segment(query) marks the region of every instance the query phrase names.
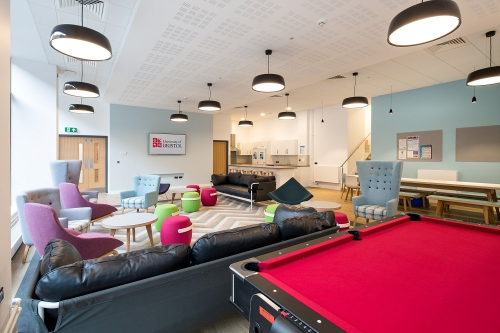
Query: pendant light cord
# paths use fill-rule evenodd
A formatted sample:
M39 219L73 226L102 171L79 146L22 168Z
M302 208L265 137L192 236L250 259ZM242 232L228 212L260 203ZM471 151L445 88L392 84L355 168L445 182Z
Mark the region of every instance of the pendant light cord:
M270 72L270 55L268 55L268 75Z
M84 5L83 0L81 0L81 5L82 3L81 10L81 23L82 27L84 26L83 23L83 13Z
M83 82L83 60L81 60L81 82Z
M209 86L209 100L211 100L211 86Z
M180 109L180 105L181 101L178 101L179 114L182 114L182 111Z
M390 101L391 107L390 107L392 110L392 95L393 93L392 88L392 84L391 86L391 96Z
M355 77L354 93L353 97L354 96L356 96L355 90L356 88L356 81L357 83L356 78L357 77L355 74L354 78Z
M489 37L490 41L490 67L492 67L492 37Z
M247 118L247 106L245 106L245 121Z

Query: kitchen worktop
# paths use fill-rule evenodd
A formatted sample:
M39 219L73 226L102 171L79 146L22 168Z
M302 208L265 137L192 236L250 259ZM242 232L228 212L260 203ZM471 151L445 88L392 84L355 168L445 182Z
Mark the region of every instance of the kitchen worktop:
M294 169L298 168L296 166L286 165L262 165L244 164L229 164L230 167L235 167L254 168L273 169Z

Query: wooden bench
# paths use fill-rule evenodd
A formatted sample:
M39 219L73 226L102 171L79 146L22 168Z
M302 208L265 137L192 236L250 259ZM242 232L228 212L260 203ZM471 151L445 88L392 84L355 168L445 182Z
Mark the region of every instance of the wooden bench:
M405 192L400 192L399 194L399 198L402 199L404 207L404 211L407 211L407 209L411 212L412 210L411 198L419 198L423 196L419 193Z
M463 206L468 207L472 207L476 208L479 207L483 209L485 223L489 224L495 220L492 208L496 208L500 207L500 202L487 201L474 199L461 198L446 196L431 195L427 198L437 200L436 216L442 218L445 207L451 205Z
M427 196L433 194L435 194L436 190L432 189L419 188L413 187L403 187L403 185L400 189L400 192L418 193L421 195L423 203L422 202L423 207L429 207L428 203Z

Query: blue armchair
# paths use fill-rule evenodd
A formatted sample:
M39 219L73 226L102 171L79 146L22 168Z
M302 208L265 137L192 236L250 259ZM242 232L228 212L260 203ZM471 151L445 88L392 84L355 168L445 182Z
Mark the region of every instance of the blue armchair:
M54 187L59 187L59 183L72 183L78 186L79 182L82 164L82 160L58 160L56 161L51 161L49 166L50 166L53 184ZM98 191L79 191L86 200L93 199L97 200L98 196Z
M137 175L133 177L134 189L120 192L120 197L122 208L122 214L126 208L137 209L137 213L140 209L144 209L147 214L148 208L156 205L158 201L159 191L160 177L155 175Z
M51 206L56 212L63 227L85 233L89 231L92 212L91 207L80 208L64 209L61 207L60 192L58 188L41 188L17 194L15 199L21 228L22 241L25 245L24 255L22 262L25 263L29 248L34 244L30 235L25 218L24 211L24 205L27 203L37 203Z
M402 161L357 161L357 168L362 195L352 198L354 216L355 214L354 227L358 217L365 218L367 223L370 219L376 220L392 216L397 214L397 210L399 198L399 192L402 174Z

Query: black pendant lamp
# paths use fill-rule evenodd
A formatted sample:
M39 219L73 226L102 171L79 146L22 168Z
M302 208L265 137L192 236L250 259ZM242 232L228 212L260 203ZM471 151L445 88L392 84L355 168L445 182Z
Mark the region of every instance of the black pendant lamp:
M259 92L275 92L283 90L285 87L285 83L284 79L281 75L269 73L269 61L270 61L269 57L272 53L272 50L267 49L265 53L268 57L268 73L259 75L254 78L252 84L252 89Z
M207 83L207 85L209 88L210 95L209 96L209 100L204 100L199 102L198 107L199 110L206 111L217 111L221 110L221 104L217 101L215 101L211 100L211 89L212 83Z
M391 88L390 103L390 109L389 114L391 115L393 114L392 105L392 93L393 95L392 86L391 84Z
M82 103L82 97L81 99L81 103L79 104L70 104L69 108L69 112L73 113L82 114L94 114L94 109L92 106L88 105Z
M253 127L253 122L249 120L247 120L247 106L243 106L245 107L245 118L244 120L240 120L238 126L243 127Z
M356 88L356 78L358 74L359 73L355 72L353 74L355 80L354 87L354 96L352 97L345 98L342 103L342 107L345 108L357 108L366 107L368 104L368 99L365 97L360 96L356 96L355 90Z
M489 85L496 84L500 83L500 66L496 66L492 67L492 37L495 36L495 31L490 31L486 33L486 37L490 39L490 67L485 68L473 71L468 75L467 80L467 86L484 86Z
M52 31L50 36L49 43L55 50L61 53L81 60L100 61L107 60L112 57L112 50L111 45L107 37L100 33L92 29L83 26L83 12L84 0L76 0L82 3L81 26L69 24L63 24L55 26Z
M296 119L296 115L295 112L291 112L291 109L288 104L289 93L286 93L285 95L287 99L287 104L286 111L284 112L280 112L278 115L278 119L283 120L289 120Z
M418 45L430 42L446 36L456 30L461 24L461 15L459 7L454 1L448 0L432 0L424 2L423 1L406 9L394 17L389 26L387 40L390 45L404 47Z
M178 99L179 112L177 113L172 114L170 118L170 121L179 122L186 122L188 121L188 117L185 113L184 115L180 109L180 105L181 101L179 100Z
M100 96L100 93L98 87L94 85L89 83L83 82L83 60L81 63L81 81L69 81L64 84L63 93L73 96L87 98L95 98Z
M471 102L474 104L477 102L477 99L475 95L475 85L474 88L474 92L473 97Z

